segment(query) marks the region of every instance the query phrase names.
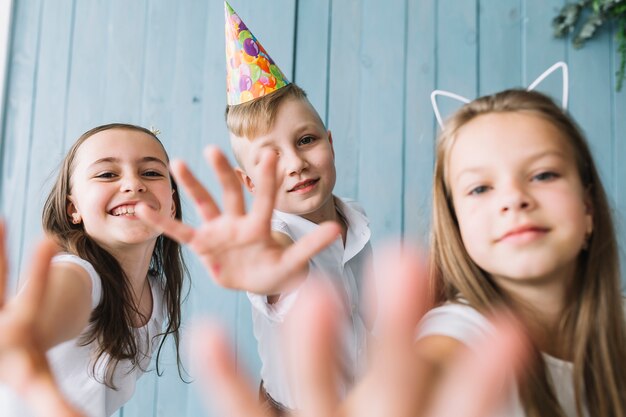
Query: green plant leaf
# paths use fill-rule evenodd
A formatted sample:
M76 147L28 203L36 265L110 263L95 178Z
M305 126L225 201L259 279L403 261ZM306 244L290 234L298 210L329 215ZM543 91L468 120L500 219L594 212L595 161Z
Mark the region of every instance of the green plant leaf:
M620 91L626 78L626 0L581 0L575 3L568 3L562 8L557 16L553 19L552 24L555 37L563 37L575 30L578 23L583 13L588 12L589 14L582 26L572 41L575 48L579 48L583 46L585 42L592 38L603 25L608 22L616 22L616 48L620 58L620 63L616 75L617 80L616 85L617 91Z
M552 24L554 31L555 37L561 37L573 31L580 14L581 7L577 4L566 4L561 10L559 14L554 18Z
M586 41L593 37L596 31L604 22L603 17L597 14L592 14L587 20L573 41L575 48L581 48Z

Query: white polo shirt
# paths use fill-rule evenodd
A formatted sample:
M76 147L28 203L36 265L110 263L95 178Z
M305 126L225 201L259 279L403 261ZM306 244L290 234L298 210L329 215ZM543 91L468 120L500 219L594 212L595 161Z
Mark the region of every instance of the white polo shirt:
M309 280L314 275L316 280L320 276L332 280L341 293L340 297L349 305L349 314L344 333L342 360L342 367L345 371L346 380L341 393L343 395L365 368L367 330L360 312L363 277L371 262L372 249L369 241L371 234L368 220L362 208L353 200L335 198L337 208L346 220L348 226L345 245L340 237L331 245L309 261ZM258 343L258 351L262 362L261 375L265 388L272 398L290 409L299 409L294 387L289 384L286 367L286 352L283 342L284 320L298 298L298 289L291 292L282 294L280 300L273 304L267 303L267 295L247 293L252 305L253 330ZM287 234L294 242L314 230L318 225L300 216L275 210L272 222L272 230Z

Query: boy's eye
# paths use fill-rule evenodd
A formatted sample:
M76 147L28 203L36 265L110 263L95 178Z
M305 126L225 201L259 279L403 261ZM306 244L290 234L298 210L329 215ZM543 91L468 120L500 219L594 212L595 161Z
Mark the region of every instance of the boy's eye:
M298 140L298 143L297 141L298 146L306 145L310 144L314 142L316 138L312 136L305 136Z
M482 194L488 191L489 187L485 185L481 185L471 189L468 194L469 195L477 195Z
M545 171L547 172L542 172L532 177L533 180L542 181L547 181L558 178L559 176L557 173L549 171Z

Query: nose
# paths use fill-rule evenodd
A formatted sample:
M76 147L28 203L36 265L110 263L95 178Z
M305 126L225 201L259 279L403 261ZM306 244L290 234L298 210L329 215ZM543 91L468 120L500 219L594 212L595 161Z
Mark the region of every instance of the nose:
M123 178L121 182L121 192L145 192L147 189L145 184L143 180L139 175L134 174L132 175L128 175Z
M283 153L280 157L281 162L283 163L286 168L289 175L298 175L309 166L305 158L298 151L292 150Z
M524 186L517 183L512 183L507 185L503 191L502 197L500 203L500 212L504 213L512 211L525 211L530 209L535 205L532 196L527 191Z

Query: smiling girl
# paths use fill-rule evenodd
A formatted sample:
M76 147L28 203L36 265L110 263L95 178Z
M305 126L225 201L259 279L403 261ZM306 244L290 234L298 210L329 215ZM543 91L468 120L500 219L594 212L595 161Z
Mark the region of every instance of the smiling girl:
M158 357L166 336L172 335L178 350L181 292L185 268L179 245L143 223L134 214L135 205L142 202L161 214L180 219L182 213L176 186L168 172L168 157L160 141L151 131L137 126L122 124L109 124L92 129L82 135L70 149L62 164L55 184L46 201L43 214L43 225L46 232L54 238L64 252L54 257L47 282L47 288L36 317L35 332L42 349L47 350L51 368L65 395L89 416L109 416L129 400L134 391L136 380L146 371L153 353L158 348Z
M433 260L433 285L439 306L427 314L418 341L419 348L444 370L449 358L462 346L473 348L477 339L492 330L487 317L497 306L507 306L521 318L534 345L536 361L505 402L501 416L625 416L626 409L626 329L620 283L616 237L606 196L587 144L574 122L548 98L536 92L509 90L471 101L447 121L439 138L434 185Z

